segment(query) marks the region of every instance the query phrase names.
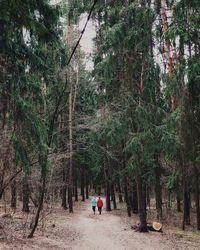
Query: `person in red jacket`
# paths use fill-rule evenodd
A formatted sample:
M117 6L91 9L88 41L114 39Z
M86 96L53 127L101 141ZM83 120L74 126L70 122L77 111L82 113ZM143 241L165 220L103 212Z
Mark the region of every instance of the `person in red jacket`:
M97 205L99 213L100 214L101 214L103 205L103 202L101 198L99 196L99 199L97 201Z

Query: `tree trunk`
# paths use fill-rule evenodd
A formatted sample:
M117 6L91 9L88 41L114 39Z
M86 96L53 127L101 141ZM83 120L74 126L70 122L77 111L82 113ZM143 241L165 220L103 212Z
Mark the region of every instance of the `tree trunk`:
M155 173L155 188L156 202L157 218L159 220L163 219L162 218L162 187L160 183L160 177L161 175L159 167L157 167L154 169Z
M111 197L113 204L114 209L117 209L116 199L115 194L114 184L112 183L110 187L111 195Z
M128 193L127 183L127 179L128 178L124 177L124 182L123 180L124 188L124 196L127 207L127 212L129 217L131 217L131 206Z
M75 177L75 201L78 201L78 188L77 177Z
M73 187L69 186L68 187L68 197L69 211L71 213L73 213Z
M67 207L67 190L66 186L64 187L62 187L62 205L63 209L65 209L66 211Z
M168 69L168 76L169 80L172 80L173 76L174 68L174 61L173 56L171 50L171 46L170 42L166 39L164 43L164 47L167 61ZM168 30L168 26L167 13L167 7L166 0L161 0L161 12L162 28L163 34ZM171 96L171 110L174 111L176 110L177 106L177 99L176 95L172 95L174 96Z
M144 184L141 176L139 175L137 175L137 181L136 179L137 185L138 203L139 213L139 217L140 221L139 230L141 232L148 232L147 223L146 203L146 188L145 184Z
M18 199L21 203L23 200L23 185L20 185L18 189Z
M98 186L94 185L94 192L96 195L97 191L97 187Z
M68 174L69 172L68 181L68 194L69 212L72 213L73 213L73 199L72 194L73 190L72 171L72 162L73 152L72 129L72 104L72 84L71 86L69 96L69 156L69 169Z
M73 111L73 107L75 107L75 102L73 105L73 88L71 76L72 75L71 68L69 68L68 73L69 81L70 85L69 100L69 152L68 179L68 194L69 212L72 213L73 213L73 194L72 196L73 190L73 178L72 180L73 172L72 166L73 160L73 146L72 129ZM68 14L68 18L67 35L67 40L69 48L69 52L71 53L72 49L73 38L72 34L73 32L73 28L71 24L71 17L70 15L72 6L72 2L73 1L69 0L66 2L68 3L68 7L70 11Z
M150 209L151 202L150 204L150 189L147 185L146 193L147 197L147 205Z
M177 206L177 212L181 212L181 200L179 192L178 192L176 196Z
M135 184L133 187L131 201L131 205L132 211L134 214L138 214L138 204L137 189Z
M46 174L45 172L43 177L42 175L42 186L40 194L39 206L38 207L35 219L33 228L29 235L28 234L28 238L32 238L37 227L39 220L40 213L43 207L44 196L45 192L46 182Z
M101 193L101 186L98 186L98 194L100 197ZM96 193L96 192L95 191L95 193Z
M30 196L29 188L28 179L25 175L23 178L22 188L22 192L23 206L22 211L28 213L30 212L29 205L29 194Z
M66 198L67 194L67 190L66 179L66 172L65 168L66 168L65 164L63 164L63 177L62 192L62 205L63 209L65 209L66 211L67 207L67 196Z
M81 171L81 189L82 201L85 201L85 189L84 191L85 185L85 169L84 168L86 167L82 166Z
M17 197L16 186L16 180L14 179L11 184L11 208L17 209L16 208Z
M118 191L119 195L119 203L122 203L123 202L122 193L120 181L120 179L118 179L117 182Z
M37 207L38 209L38 199L31 195L30 194L30 198L33 203L36 209Z
M85 180L86 184L85 182L86 188L86 199L89 199L89 193L88 180L88 174L87 172L85 176Z
M106 211L111 211L111 207L110 196L110 185L108 180L106 183Z
M176 189L176 202L177 212L181 212L181 190L182 192L181 188L182 188L180 184L180 180L181 179L177 178Z
M167 207L170 211L171 207L171 192L167 192Z
M178 177L177 181L176 194L176 198L177 212L181 212L181 190L182 192L181 188L182 188L180 184L180 180Z
M182 227L183 231L185 229L185 225L190 225L190 193L188 189L188 184L186 180L185 179L183 186L183 223Z
M194 167L194 183L195 197L196 213L197 226L197 230L200 230L200 213L199 198L199 172L197 167L196 166L195 164Z

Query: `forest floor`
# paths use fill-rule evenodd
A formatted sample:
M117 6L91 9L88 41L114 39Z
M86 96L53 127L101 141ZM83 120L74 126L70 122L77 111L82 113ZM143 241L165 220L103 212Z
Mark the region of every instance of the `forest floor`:
M4 218L4 228L0 228L0 250L48 250L109 250L167 250L178 249L185 250L187 249L196 250L200 249L200 234L196 232L184 231L186 232L181 231L176 228L163 228L163 233L152 232L146 233L139 233L131 229L131 226L137 222L137 217L127 218L125 211L117 210L111 212L107 212L103 209L101 216L97 212L94 216L91 209L90 201L82 202L75 203L74 213L69 215L68 211L64 211L60 208L56 208L47 216L40 225L33 239L28 239L24 236L31 230L24 226L24 219L20 218L18 213L14 214L11 218ZM0 209L1 225L2 223L2 212ZM10 220L10 222L6 224L5 220Z

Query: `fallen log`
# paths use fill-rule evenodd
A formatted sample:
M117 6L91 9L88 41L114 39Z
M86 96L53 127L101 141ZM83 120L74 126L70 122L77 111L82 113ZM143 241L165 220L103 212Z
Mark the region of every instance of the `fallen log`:
M162 232L162 224L158 222L154 222L147 224L147 226L148 230L158 232ZM136 224L132 226L131 225L131 229L136 230L134 231L139 231L140 229L140 223Z

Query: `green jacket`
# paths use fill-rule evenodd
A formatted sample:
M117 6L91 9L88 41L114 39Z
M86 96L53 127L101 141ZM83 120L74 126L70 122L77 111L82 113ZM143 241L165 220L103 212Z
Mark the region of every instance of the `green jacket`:
M96 207L97 203L97 202L95 198L93 198L91 202L92 206Z

